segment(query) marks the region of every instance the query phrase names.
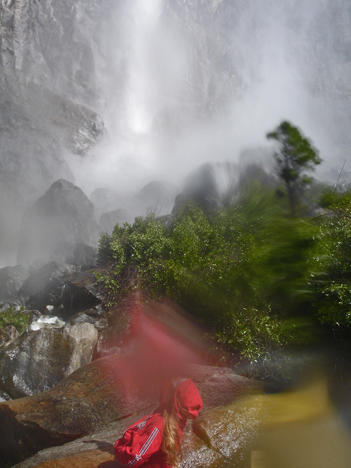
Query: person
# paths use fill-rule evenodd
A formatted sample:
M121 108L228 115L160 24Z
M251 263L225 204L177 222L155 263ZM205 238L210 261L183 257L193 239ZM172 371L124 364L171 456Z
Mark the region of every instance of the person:
M195 419L198 415L203 406L202 399L196 386L191 379L180 379L167 382L163 390L160 406L152 413L139 420L125 431L122 438L117 440L114 448L115 458L123 467L144 468L167 468L176 467L183 433L188 419Z

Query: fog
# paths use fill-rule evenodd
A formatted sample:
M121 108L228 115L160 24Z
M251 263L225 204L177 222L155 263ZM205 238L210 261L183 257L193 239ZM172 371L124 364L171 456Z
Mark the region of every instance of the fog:
M342 2L314 1L252 1L172 2L164 0L134 0L115 10L111 28L105 31L104 39L108 65L98 71L100 89L102 94L101 113L109 136L84 159L67 156L78 184L88 195L97 187L110 187L124 192L138 190L149 180L164 179L179 185L187 173L206 161L238 160L243 149L270 146L264 136L284 119L298 126L314 142L325 162L316 176L326 179L331 166L338 171L348 156L345 149L349 143L348 130L350 115L350 104L339 108L345 96L336 93L337 80L342 78L345 59L340 60L334 44L350 39L350 33L346 33L350 16L344 16Z
M169 188L168 201L181 191L186 177L205 163L216 163L217 178L223 189L235 181L245 164L260 161L268 171L273 171L273 162L268 157L272 147L264 135L287 119L313 141L324 161L315 173L317 178L335 184L341 171L346 184L350 182L351 54L351 11L348 0L287 0L283 3L277 0L114 0L69 2L65 0L55 3L18 0L0 5L0 13L3 17L0 52L2 85L0 89L0 145L1 149L0 192L0 262L3 266L15 264L23 215L58 179L68 180L78 186L93 202L96 189L112 190L115 203L95 205L96 222L105 211L128 210L131 218L151 207L134 196L151 181L164 181ZM170 201L161 213L173 210Z

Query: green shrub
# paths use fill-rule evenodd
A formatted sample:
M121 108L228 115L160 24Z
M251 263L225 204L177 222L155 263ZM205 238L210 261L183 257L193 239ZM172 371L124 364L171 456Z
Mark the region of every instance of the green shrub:
M316 304L317 314L322 323L328 323L334 327L339 327L344 325L351 326L351 192L349 191L342 194L334 194L329 197L328 207L329 211L325 216L319 218L320 238L320 253L317 259L323 274L318 277L315 282L319 295L319 299Z
M195 205L187 205L167 227L153 216L136 219L134 225L116 226L111 236L102 238L100 244L100 261L111 261L108 273L99 277L109 291L111 300L121 290L128 268L133 267L137 273L139 286L155 297L167 295L204 322L220 340L252 360L276 348L303 341L299 335L299 317L307 314L306 301L311 299L312 291L308 284L311 277L309 259L315 247L317 227L309 220L289 217L272 190L254 186L238 199L234 205L211 216L206 215ZM289 321L295 324L290 327L286 326Z
M15 327L19 333L23 333L27 327L30 319L30 315L22 313L22 310L24 310L23 306L20 311L15 311L12 306L10 308L0 313L0 329L8 325L11 325Z

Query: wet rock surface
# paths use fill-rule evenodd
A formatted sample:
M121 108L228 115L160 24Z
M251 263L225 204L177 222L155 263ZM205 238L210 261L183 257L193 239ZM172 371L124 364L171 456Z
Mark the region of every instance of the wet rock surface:
M51 389L76 369L90 362L98 337L98 333L94 326L86 323L68 325L61 328L43 328L25 333L12 340L7 346L0 349L0 390L12 398L19 398Z
M29 468L43 465L51 468L58 467L62 468L70 466L78 468L85 466L98 467L102 463L109 463L105 468L116 468L116 463L114 462L113 447L117 438L121 437L125 429L134 422L150 412L150 410L143 410L133 415L108 424L102 429L64 445L43 450L32 457L15 466L22 468Z
M213 445L217 450L221 450L232 435L232 442L224 449L227 457L233 457L240 452L240 460L247 459L247 452L250 448L250 444L254 438L258 419L254 413L245 414L245 406L236 406L235 400L241 395L256 391L255 384L237 375L231 369L200 366L190 366L187 374L193 378L203 398L204 406L200 422L205 427ZM55 447L42 451L33 457L19 464L20 468L38 467L40 466L49 468L69 466L79 468L89 466L98 468L109 467L106 463L113 463L110 468L114 466L113 446L116 439L122 436L124 430L136 420L151 411L153 407L146 409L141 409L138 413L111 423L99 430L60 447ZM224 457L210 449L206 445L195 433L189 421L182 442L183 459L179 467L196 467L245 466L241 463L232 465ZM96 361L89 366L101 362L117 362L121 357L113 356ZM228 435L223 440L223 431L228 431ZM213 378L212 384L207 382L209 378ZM223 407L218 412L217 407L219 405ZM217 392L220 387L223 392ZM230 403L229 407L222 406Z
M227 405L235 399L248 392L257 390L258 386L257 382L252 381L236 374L233 370L223 367L209 366L189 365L187 376L191 378L196 384L200 392L204 404L204 408L207 409L215 408L223 405Z
M16 328L12 325L8 325L0 329L0 346L13 340L19 336L20 335Z
M156 403L156 389L152 392L139 391L126 387L125 378L125 359L120 356L109 356L95 361L79 369L51 390L28 397L7 402L0 404L0 425L1 431L0 450L4 457L0 464L2 468L8 463L14 464L32 455L43 448L63 444L93 431L108 422L124 417Z
M106 327L100 331L97 343L94 352L94 359L98 358L112 354L119 354L125 351L131 339L131 332L128 319L120 313L119 315L119 323L111 326L111 320L106 319L110 325ZM114 315L113 320L117 321Z
M5 313L0 330L0 398L8 400L25 396L50 389L75 370L91 361L98 339L98 333L109 328L106 312L101 304L102 296L96 284L93 270L84 270L72 274L70 265L50 262L29 275L18 292L18 297L1 305ZM83 246L83 254L87 246ZM27 307L20 305L25 303Z
M69 318L69 323L73 324L74 323L90 323L94 325L96 329L100 332L108 328L108 321L106 317L105 318L106 313L101 305L84 310L75 314Z
M96 306L102 302L102 295L95 281L95 274L93 270L81 271L70 276L68 280L66 281L62 290L62 303L65 309L69 313L80 311Z
M54 262L50 262L32 272L32 273L23 284L17 295L30 307L39 310L43 312L46 305L59 305L58 301L60 296L63 283L65 278L68 274L68 270L65 265Z
M345 427L344 420L330 403L325 380L319 378L291 391L277 394L247 393L229 404L218 408L202 410L199 417L193 423L187 424L182 442L182 458L179 464L180 468L196 467L201 468L246 468L250 466L295 467L308 468L312 466L327 468L334 466L341 468L348 468L351 453L349 432ZM134 415L128 418L110 423L100 430L59 447L44 450L17 466L21 468L41 467L52 468L64 468L69 467L82 468L86 466L93 468L114 468L118 466L113 460L113 445L116 439L122 436L123 430L135 421ZM136 417L142 416L142 411Z
M25 303L28 308L36 309L43 313L60 316L66 318L86 309L98 306L102 301L102 295L96 283L94 270L90 268L84 269L84 267L77 266L78 271L70 265L56 262L50 262L32 272L32 273L23 284L17 294L17 298L21 303ZM83 248L83 257L86 250L86 245ZM78 244L78 248L82 247Z

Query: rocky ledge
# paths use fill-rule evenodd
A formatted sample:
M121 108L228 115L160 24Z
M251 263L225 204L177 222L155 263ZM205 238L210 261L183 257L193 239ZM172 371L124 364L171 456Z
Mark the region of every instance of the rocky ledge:
M113 460L113 443L132 422L156 408L158 397L158 389L150 387L142 391L132 390L126 387L125 373L128 362L127 356L115 355L99 359L77 370L50 391L15 400L0 403L0 451L4 454L0 466L2 468L18 463L20 467L51 466L85 466L98 467L101 463ZM187 375L192 378L198 387L204 402L203 416L199 419L213 439L223 439L218 430L221 425L229 424L226 418L236 419L243 416L238 413L234 414L231 408L239 396L254 389L253 383L226 368L191 365L187 370ZM184 440L184 453L193 458L195 453L192 447L204 450L203 444L189 425ZM241 424L234 423L225 429L226 438L233 436L233 429L238 433L233 440L237 439L242 430ZM250 432L254 431L255 422L247 420ZM211 449L208 454L216 458L216 454Z

